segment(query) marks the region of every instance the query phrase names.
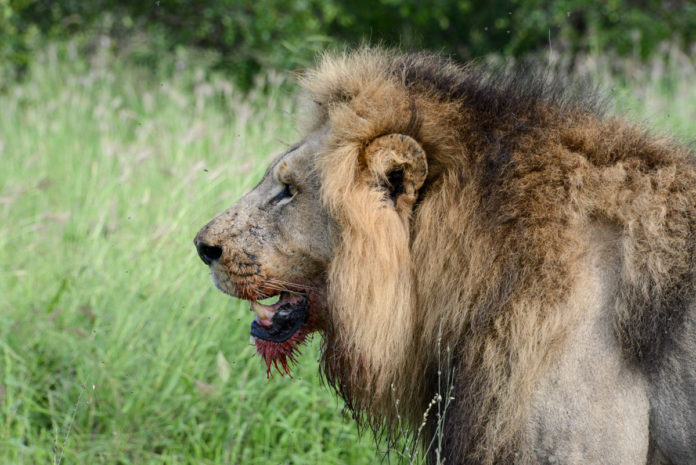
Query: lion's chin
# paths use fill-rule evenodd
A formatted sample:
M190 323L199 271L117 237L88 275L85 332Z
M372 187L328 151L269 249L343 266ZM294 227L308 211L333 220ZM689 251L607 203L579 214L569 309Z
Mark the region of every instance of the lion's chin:
M282 375L286 374L290 376L290 364L296 362L296 357L299 353L298 347L305 341L309 332L307 327L308 315L308 297L302 294L282 292L278 301L273 305L264 305L256 301L251 301L250 306L257 316L251 324L250 332L252 340L258 352L264 360L267 366L267 376L271 375L272 366Z

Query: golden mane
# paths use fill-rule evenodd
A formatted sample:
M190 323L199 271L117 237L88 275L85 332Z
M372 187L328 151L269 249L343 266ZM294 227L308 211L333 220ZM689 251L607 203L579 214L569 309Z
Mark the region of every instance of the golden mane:
M324 337L323 373L358 416L376 427L391 427L404 414L416 428L433 393L437 393L438 344L451 349L456 408L447 421L466 436L445 438L451 457L476 459L486 463L524 462L524 458L512 456L523 440L520 430L527 417L534 384L564 340L569 327L582 316L581 308L564 305L574 284L586 226L595 221L615 230L620 237L619 294L615 306L615 330L624 353L641 363L660 353L694 296L696 171L686 149L616 118L604 118L591 101L568 97L558 84L538 76L524 77L460 66L433 54L404 55L377 49L363 49L347 54L327 55L301 81L312 107L303 125L310 131L327 126L328 142L317 163L323 202L341 230L328 274L330 325ZM404 219L392 209L380 208L384 197L369 186L364 175L364 152L373 139L390 134L402 134L416 140L427 154L428 174L411 215Z

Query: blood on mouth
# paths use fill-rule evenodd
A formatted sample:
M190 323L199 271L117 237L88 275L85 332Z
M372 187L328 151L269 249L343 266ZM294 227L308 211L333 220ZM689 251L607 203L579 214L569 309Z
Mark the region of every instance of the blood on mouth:
M254 344L259 354L264 360L267 366L267 377L271 374L272 367L275 367L279 374L291 376L290 371L290 363L294 363L299 352L298 346L305 341L309 332L306 328L307 316L307 299L306 295L282 292L279 295L259 301L250 301L250 310L254 312L256 316L251 325L251 335L250 342Z

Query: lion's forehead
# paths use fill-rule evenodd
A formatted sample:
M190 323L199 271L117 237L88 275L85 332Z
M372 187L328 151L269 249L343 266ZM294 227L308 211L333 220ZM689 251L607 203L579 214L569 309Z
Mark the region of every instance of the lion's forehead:
M310 154L308 154L305 146L301 145L294 150L289 152L287 152L280 157L272 170L272 174L283 183L291 184L300 181L307 168L308 163L311 163Z
M268 171L268 175L274 176L283 182L296 182L311 177L315 175L315 156L322 151L325 137L325 131L321 130L310 134L285 152L279 155L271 165Z

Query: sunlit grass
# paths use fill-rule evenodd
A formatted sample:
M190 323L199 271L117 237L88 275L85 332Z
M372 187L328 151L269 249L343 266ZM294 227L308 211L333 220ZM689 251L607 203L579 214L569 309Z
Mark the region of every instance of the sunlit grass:
M185 68L165 81L149 79L143 70L124 69L103 50L87 64L70 55L70 47L50 47L37 61L26 81L0 98L0 296L0 463L51 463L62 448L75 405L75 419L65 445L64 463L259 463L375 463L370 440L358 441L354 425L340 416L342 403L318 383L315 347L307 348L293 380L277 377L267 382L264 367L248 343L249 308L214 290L207 271L194 252L192 241L197 229L252 186L265 169L268 158L296 137L292 125L293 99L279 90L279 82L269 82L270 93L241 96L230 82L200 70Z
M293 379L276 377L266 380L264 367L248 343L249 308L214 290L206 270L193 251L192 239L199 227L249 189L262 174L270 157L295 139L293 98L279 79L272 76L261 91L244 96L227 80L185 61L167 78L155 79L147 70L124 65L103 48L86 61L71 44L50 47L38 57L25 80L0 98L0 464L55 463L64 448L63 463L260 464L373 464L379 457L369 436L359 441L353 422L341 414L342 402L318 382L316 344L306 348ZM621 79L609 75L601 62L592 69L605 88L614 90L618 112L645 121L686 141L696 136L696 73L693 62L676 55L671 68L632 66Z

